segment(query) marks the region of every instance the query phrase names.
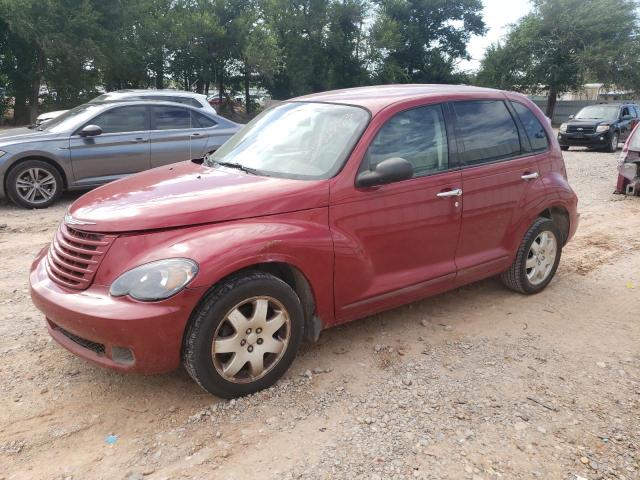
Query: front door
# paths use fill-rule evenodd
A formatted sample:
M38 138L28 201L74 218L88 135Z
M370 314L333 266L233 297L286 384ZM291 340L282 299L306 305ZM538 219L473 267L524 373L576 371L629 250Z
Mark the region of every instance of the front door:
M76 133L69 138L70 153L76 186L92 186L97 185L148 169L150 165L149 132L147 109L145 106L125 106L113 108L100 114L86 124L98 125L102 130L102 134L90 137L81 137Z
M539 178L537 157L533 155L527 139L522 138L522 144L514 116L501 99L452 102L459 143L463 197L462 224L458 249L456 255L456 263L458 267L458 283L462 284L503 271L510 265L510 229L520 212L528 212L527 205L522 204L528 188L545 188ZM534 137L538 148L544 139Z
M458 190L461 186L461 173L449 166L449 146L442 105L431 105L406 110L394 115L380 128L363 159L361 171L371 170L383 160L399 156L411 162L414 168L414 178L377 187L359 189L355 187L350 196L330 206L330 223L334 239L335 259L335 300L337 321L342 322L411 301L450 288L455 278L456 268L454 258L460 226L461 206Z

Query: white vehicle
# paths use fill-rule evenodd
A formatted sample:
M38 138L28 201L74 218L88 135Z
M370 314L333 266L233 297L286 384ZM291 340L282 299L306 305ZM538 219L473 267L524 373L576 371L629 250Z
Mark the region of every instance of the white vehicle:
M216 110L210 105L205 95L191 92L165 89L164 90L146 89L124 89L116 91L105 93L94 98L88 103L133 100L158 100L179 103L206 110L213 114L217 114ZM37 117L36 122L37 126L66 112L67 110L48 112Z

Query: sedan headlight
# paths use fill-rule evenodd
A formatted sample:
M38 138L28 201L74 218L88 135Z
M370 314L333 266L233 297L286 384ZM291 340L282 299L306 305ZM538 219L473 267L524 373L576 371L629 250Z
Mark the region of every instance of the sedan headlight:
M597 126L596 131L598 133L609 131L610 125L606 124L603 125L601 125Z
M0 157L4 156L6 153L5 151L1 151L0 149Z
M179 292L194 278L198 271L198 264L192 260L184 258L171 258L147 263L126 272L116 279L111 286L110 295L117 297L128 295L136 300L145 301L152 301L165 299Z
M562 132L566 132L567 128L567 123L562 123L560 126L559 130Z

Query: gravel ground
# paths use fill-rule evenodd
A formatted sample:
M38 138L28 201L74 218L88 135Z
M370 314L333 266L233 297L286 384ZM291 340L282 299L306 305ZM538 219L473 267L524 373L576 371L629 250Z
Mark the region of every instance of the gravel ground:
M556 280L542 294L532 297L518 295L489 280L324 332L317 344L305 345L286 377L271 389L235 401L222 401L203 392L182 371L162 376L121 375L89 365L56 345L46 334L42 317L30 303L26 279L29 264L38 250L49 242L68 204L79 195L66 195L62 203L45 211L26 211L0 204L0 380L0 479L242 479L246 478L281 479L639 479L640 471L640 198L614 196L616 154L570 150L565 154L570 180L581 199L582 224L574 241L566 247Z

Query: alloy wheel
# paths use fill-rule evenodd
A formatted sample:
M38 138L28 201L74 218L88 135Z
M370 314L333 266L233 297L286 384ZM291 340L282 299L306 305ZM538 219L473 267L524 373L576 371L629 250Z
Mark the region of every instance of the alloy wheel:
M56 179L50 172L42 168L34 167L27 169L20 173L16 179L16 192L23 200L31 204L39 204L47 202L54 196L57 190L58 186Z
M263 377L278 363L286 351L291 331L289 314L282 304L274 297L262 296L249 298L238 304L227 313L214 334L211 351L214 365L218 373L228 381L235 383L248 383Z
M538 285L545 281L553 269L555 263L557 252L557 240L555 236L552 232L546 230L539 233L534 240L529 250L525 266L527 278L532 285Z

